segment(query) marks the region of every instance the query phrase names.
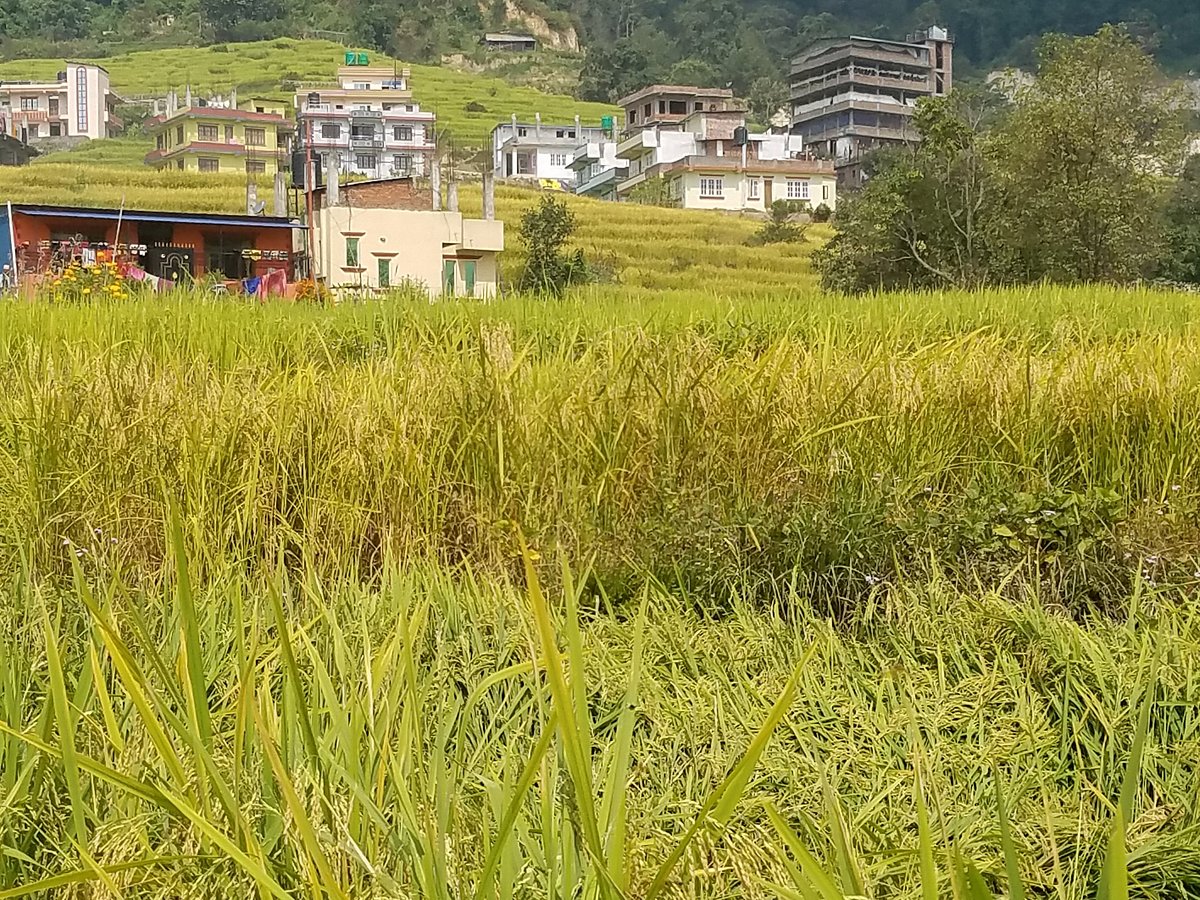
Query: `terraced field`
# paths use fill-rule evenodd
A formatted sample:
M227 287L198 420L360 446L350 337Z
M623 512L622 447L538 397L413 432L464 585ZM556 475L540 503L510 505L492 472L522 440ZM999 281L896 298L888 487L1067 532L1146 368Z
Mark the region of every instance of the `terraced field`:
M226 91L235 86L243 95L253 93L291 98L291 90L284 83L331 80L347 48L328 41L280 39L274 41L133 52L98 60L109 72L114 90L125 96L163 96L168 89L191 85L196 92ZM411 65L413 94L422 107L437 113L439 124L459 146L486 147L493 126L514 114L531 119L537 111L548 121L570 121L576 114L597 125L601 116L616 112L606 104L580 102L568 96L547 94L528 87L511 85L502 79L433 66ZM51 79L63 67L60 59L35 59L0 62L0 79ZM409 65L380 54L371 54L374 65ZM484 109L469 112L466 108L469 103L481 104Z

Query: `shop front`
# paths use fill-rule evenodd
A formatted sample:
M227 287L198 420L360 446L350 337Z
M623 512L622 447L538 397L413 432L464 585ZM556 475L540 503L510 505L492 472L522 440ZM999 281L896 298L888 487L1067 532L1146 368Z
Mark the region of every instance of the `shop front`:
M198 280L244 282L271 276L272 282L294 279L293 232L304 227L293 220L277 217L64 207L9 203L0 209L0 263L13 265L18 279L26 281L57 272L74 263L84 265L108 260L168 283L181 286Z

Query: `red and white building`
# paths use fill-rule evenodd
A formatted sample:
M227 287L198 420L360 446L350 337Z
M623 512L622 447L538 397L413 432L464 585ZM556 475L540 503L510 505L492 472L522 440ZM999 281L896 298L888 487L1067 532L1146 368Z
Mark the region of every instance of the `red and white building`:
M0 132L32 145L59 142L67 144L89 139L99 139L115 136L121 132L123 124L113 111L118 97L111 91L108 72L102 67L90 63L68 62L53 81L0 81Z
M304 85L296 93L295 102L298 144L311 147L316 171L327 172L331 158L336 158L340 172L376 178L425 175L435 151L435 114L421 110L413 99L409 84L410 70L362 65L344 65L337 70L337 83L328 85Z

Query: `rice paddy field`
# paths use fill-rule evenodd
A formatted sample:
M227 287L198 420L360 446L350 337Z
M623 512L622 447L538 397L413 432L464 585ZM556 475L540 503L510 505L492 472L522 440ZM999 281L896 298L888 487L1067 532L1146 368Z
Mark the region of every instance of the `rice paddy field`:
M348 48L329 41L282 39L270 41L138 51L95 60L109 71L113 90L124 98L163 97L171 88L181 92L188 83L196 93L226 92L234 86L244 98L255 94L291 99L293 82L332 82ZM412 65L371 52L371 64L408 66L411 70L413 95L422 108L437 113L439 126L458 147L489 147L491 130L514 113L528 121L539 111L546 122L571 121L577 115L597 126L602 116L616 113L615 106L577 101L569 96L550 94L499 77L436 66ZM0 80L53 79L62 66L60 59L25 59L0 62ZM472 103L482 106L482 110L465 108ZM152 148L146 139L144 152Z
M0 317L0 879L0 897L553 898L1182 898L1200 896L1200 542L1200 329L1192 296L1097 287L838 299L799 283L734 294L704 269L690 289L660 290L651 283L585 288L558 303L513 296L492 303L385 301L325 308L176 296L88 306L12 302ZM657 252L739 253L738 222L636 219L590 237L615 255Z

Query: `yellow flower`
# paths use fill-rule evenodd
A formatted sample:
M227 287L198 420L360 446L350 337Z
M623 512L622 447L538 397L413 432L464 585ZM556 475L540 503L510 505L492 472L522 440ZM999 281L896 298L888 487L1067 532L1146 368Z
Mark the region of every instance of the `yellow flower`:
M85 296L91 293L91 289L89 288L84 288L82 292Z

